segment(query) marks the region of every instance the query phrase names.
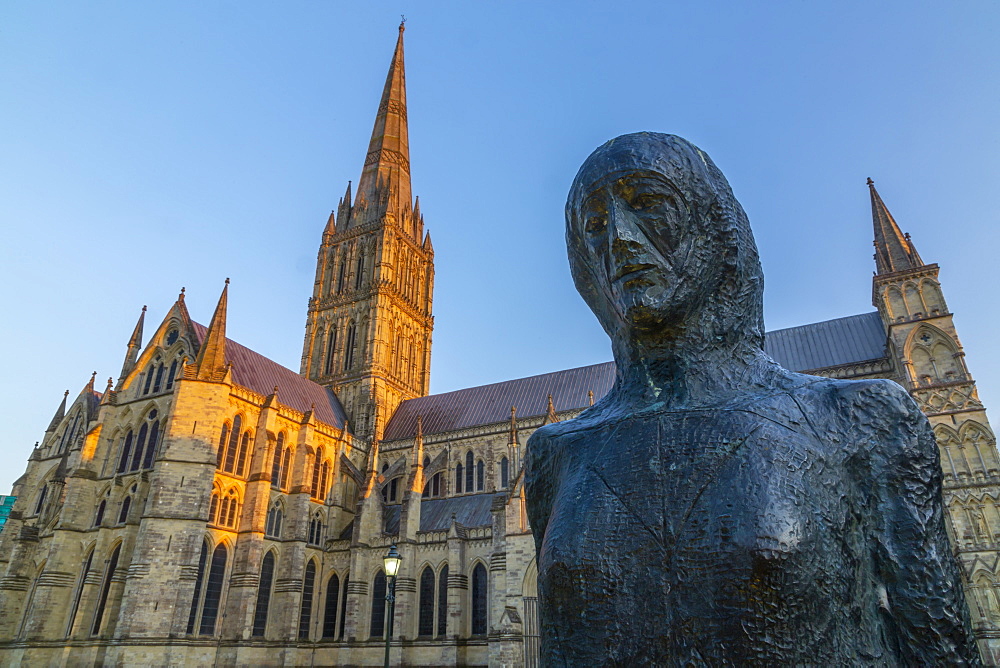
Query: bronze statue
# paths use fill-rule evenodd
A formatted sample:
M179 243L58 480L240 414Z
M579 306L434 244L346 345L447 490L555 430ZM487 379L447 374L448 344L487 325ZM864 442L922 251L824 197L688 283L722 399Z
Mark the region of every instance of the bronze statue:
M566 210L568 251L575 284L611 339L618 373L612 392L576 419L539 428L527 443L527 505L538 553L543 665L551 666L743 665L979 665L957 570L944 529L938 449L928 422L902 387L888 380L838 381L790 372L763 354L763 278L749 222L721 172L703 151L677 136L637 132L605 143L584 162L570 190Z

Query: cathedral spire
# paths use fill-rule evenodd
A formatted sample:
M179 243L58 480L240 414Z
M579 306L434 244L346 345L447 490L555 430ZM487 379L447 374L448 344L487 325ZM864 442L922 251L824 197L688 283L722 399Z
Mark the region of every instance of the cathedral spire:
M215 380L224 369L225 365L226 326L229 278L227 278L216 308L199 350L195 363L197 378L201 380Z
M914 269L925 265L917 252L908 235L904 235L898 226L876 190L872 179L868 177L867 182L870 192L874 230L874 237L876 268L878 275Z
M128 344L126 357L121 371L120 378L124 378L134 367L142 346L143 329L145 316L147 307L144 305Z
M376 190L387 187L392 194L389 202L390 208L405 209L411 207L411 194L403 42L404 24L399 25L399 34L385 83L361 177L357 189L358 203L362 198L369 203L377 202Z

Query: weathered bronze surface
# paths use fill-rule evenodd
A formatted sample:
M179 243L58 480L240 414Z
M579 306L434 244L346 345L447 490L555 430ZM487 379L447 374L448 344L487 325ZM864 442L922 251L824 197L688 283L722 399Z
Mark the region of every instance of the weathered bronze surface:
M978 660L943 520L938 449L928 422L905 391L892 381L838 381L789 372L763 354L762 273L748 220L721 172L701 150L677 136L641 133L622 136L598 148L582 166L571 188L566 208L568 254L576 286L612 340L618 375L611 393L575 420L547 425L534 433L527 446L527 503L538 554L543 663L548 666L641 665L973 665Z

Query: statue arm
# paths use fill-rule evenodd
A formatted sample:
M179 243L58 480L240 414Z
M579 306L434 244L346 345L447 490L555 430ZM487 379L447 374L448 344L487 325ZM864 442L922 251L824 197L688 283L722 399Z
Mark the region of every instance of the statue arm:
M937 444L929 423L905 390L890 381L879 381L871 386L874 402L864 402L876 410L867 416L863 407L854 418L875 427L882 434L870 441L876 477L876 516L881 518L881 539L878 546L879 575L886 589L884 604L893 620L904 660L910 665L979 665L978 653L969 629L966 606L958 569L946 531L942 499L942 474Z

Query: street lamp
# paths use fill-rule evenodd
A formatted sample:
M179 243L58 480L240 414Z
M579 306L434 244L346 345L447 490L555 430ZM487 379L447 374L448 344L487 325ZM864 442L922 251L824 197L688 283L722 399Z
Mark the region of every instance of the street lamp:
M387 555L383 558L385 574L388 580L387 587L386 601L388 602L388 621L386 625L384 668L389 668L390 641L392 636L393 626L395 595L395 583L400 564L402 560L397 549L396 545L392 544Z

